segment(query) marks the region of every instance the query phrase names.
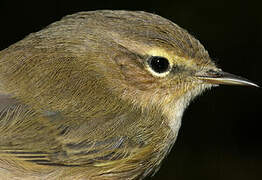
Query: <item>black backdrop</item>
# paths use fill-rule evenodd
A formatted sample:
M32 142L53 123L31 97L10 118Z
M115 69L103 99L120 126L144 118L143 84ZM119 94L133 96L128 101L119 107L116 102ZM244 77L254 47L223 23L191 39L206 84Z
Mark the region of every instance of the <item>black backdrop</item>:
M158 14L171 20L180 25L201 41L217 64L225 71L246 77L262 85L261 61L262 41L262 10L259 1L224 1L219 0L187 1L168 1L164 0L154 1L137 1L133 0L111 1L90 1L86 0L80 1L75 0L71 1L61 0L45 1L28 1L0 0L0 51L19 40L31 32L37 31L65 15L80 11L84 11L100 9L111 9L142 10ZM261 116L262 94L261 88L235 87L220 86L206 93L194 101L185 112L181 129L175 146L159 171L152 179L167 179L190 180L194 179L209 180L224 180L228 179L249 180L262 179L262 139L261 130L262 120Z

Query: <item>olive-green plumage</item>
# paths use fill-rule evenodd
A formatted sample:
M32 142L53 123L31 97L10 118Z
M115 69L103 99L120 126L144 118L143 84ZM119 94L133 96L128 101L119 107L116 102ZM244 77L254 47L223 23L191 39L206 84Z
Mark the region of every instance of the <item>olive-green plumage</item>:
M82 12L68 16L31 35L0 52L0 177L12 179L16 178L25 179L139 179L155 172L175 141L180 125L181 115L191 99L213 84L225 83L252 84L238 77L228 82L223 79L223 72L216 67L201 44L184 30L175 24L159 16L145 12L111 11L100 11ZM166 72L162 73L154 72L148 61L152 57L164 57L170 65Z

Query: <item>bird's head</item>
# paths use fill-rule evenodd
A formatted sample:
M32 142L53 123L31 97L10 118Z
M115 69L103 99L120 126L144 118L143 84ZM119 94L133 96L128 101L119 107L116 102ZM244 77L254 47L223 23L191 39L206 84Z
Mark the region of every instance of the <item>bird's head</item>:
M161 109L165 113L172 114L175 108L184 109L190 100L207 88L220 84L245 85L257 86L255 84L241 77L226 73L216 66L209 56L208 53L198 40L193 37L185 30L168 20L156 15L144 12L110 11L102 11L94 15L95 22L92 21L92 14L86 13L78 14L78 18L82 18L90 24L94 24L95 28L90 28L88 43L95 42L98 46L93 43L94 47L101 58L96 58L96 63L99 62L98 69L105 79L108 88L123 99L125 99L143 108L154 106ZM91 33L93 38L89 38ZM88 17L87 20L82 17ZM98 37L104 37L100 40Z
M174 23L166 19L154 14L138 11L111 11L103 10L92 12L83 12L67 16L60 21L54 23L43 30L28 37L26 42L32 42L37 41L35 48L44 48L54 53L56 58L57 54L63 57L68 56L71 60L65 63L65 61L42 61L47 67L36 66L31 70L35 70L37 77L40 74L46 74L45 78L49 76L48 86L44 86L51 89L53 93L46 95L52 97L52 103L63 101L61 106L71 108L72 100L76 98L74 105L81 108L84 113L88 109L96 107L96 110L103 109L107 109L111 111L109 107L123 106L126 103L119 103L118 100L127 102L135 107L146 109L154 108L153 112L162 113L172 118L174 114L181 117L184 109L192 99L206 89L219 84L256 85L246 79L224 72L216 66L201 43L186 31ZM56 77L66 77L64 81L58 81L62 84L58 86L57 81L51 81ZM65 99L58 96L64 96L64 92L68 94L74 94L74 98ZM52 56L46 52L43 56ZM99 106L96 102L102 102ZM51 67L50 63L55 63Z

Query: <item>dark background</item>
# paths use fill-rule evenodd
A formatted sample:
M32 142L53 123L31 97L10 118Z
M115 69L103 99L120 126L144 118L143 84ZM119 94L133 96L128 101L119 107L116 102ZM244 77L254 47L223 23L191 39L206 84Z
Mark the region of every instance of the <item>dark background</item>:
M81 1L74 0L70 1L62 0L44 1L28 1L0 0L0 51L19 40L29 33L34 32L59 19L65 15L80 11L84 11L100 9L111 9L142 10L158 14L173 21L189 31L193 35L202 42L218 65L225 71L246 77L262 86L261 60L262 42L262 10L259 1L224 1L219 0L169 1L162 0L156 1L129 1L125 0L119 1L98 1L92 2L87 0ZM194 179L209 180L235 180L249 180L262 179L262 137L261 130L262 120L261 116L262 96L261 88L220 86L206 93L194 101L185 112L182 125L177 142L158 173L154 176L155 180L165 179L190 180Z

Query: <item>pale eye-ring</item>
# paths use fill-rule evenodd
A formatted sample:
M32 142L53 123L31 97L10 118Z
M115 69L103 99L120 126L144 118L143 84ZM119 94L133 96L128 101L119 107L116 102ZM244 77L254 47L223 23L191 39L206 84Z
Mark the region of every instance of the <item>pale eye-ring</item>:
M164 57L158 56L151 56L148 60L148 64L150 69L155 73L160 74L167 73L170 69L170 64L168 59Z

